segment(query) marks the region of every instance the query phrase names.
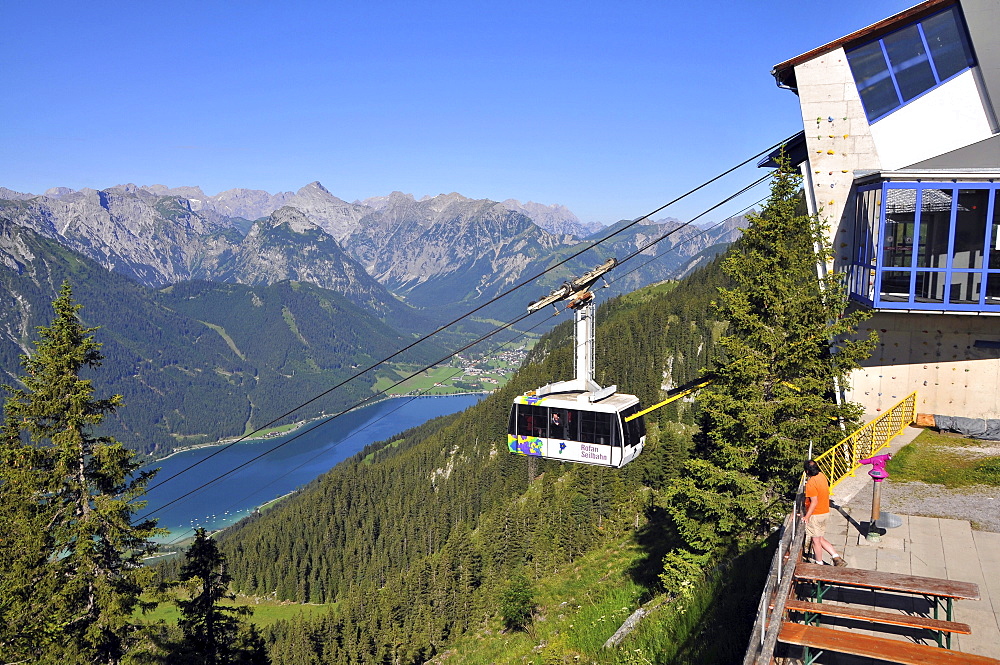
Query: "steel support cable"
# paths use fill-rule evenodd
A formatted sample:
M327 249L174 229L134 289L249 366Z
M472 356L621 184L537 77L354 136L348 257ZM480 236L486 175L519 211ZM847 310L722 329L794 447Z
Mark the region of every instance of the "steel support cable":
M389 390L422 372L432 368L471 347L531 316L533 313L526 313L495 329L436 361L426 365L388 387L341 411L336 414L320 420L311 426L305 428L300 432L254 457L211 479L195 488L143 515L144 519L180 501L246 466L279 449L306 434L355 409L366 405ZM196 466L192 465L170 477L173 478ZM222 451L217 451L204 459L206 459ZM227 444L227 448L234 444Z
M679 241L677 246L686 241L695 239L717 228L733 217L743 214L754 206L759 204L767 199L760 199L734 215L729 217L703 229L699 232L693 235ZM616 276L608 281L608 285L612 285L653 262L663 258L674 247L670 247L663 253L652 257L628 271Z
M436 361L417 370L379 392L374 394L334 415L321 420L299 432L292 437L197 487L143 516L146 518L167 507L183 500L236 471L255 462L274 451L354 409L367 405L371 401L420 373L450 359L459 353L530 317L534 312L524 314L505 324L496 328L475 340ZM748 191L768 178L768 174L706 210L682 225L664 234L627 257L623 261L630 260L646 249L685 227L706 214ZM167 479L172 479L197 465L193 464ZM519 335L517 339L541 325L540 322ZM237 442L232 442L204 459L221 452ZM666 252L642 264L643 265L665 256ZM666 250L668 251L680 247L680 243ZM691 238L692 239L706 233L702 231ZM501 344L501 346L511 343L513 339ZM323 453L319 453L309 461Z
M620 234L644 220L728 175L763 155L785 144L795 136L793 135L780 141L675 198L669 202L646 214L633 220L626 225L612 233L599 239L553 264L544 270L522 281L477 307L428 333L404 347L345 379L328 389L269 421L256 429L221 447L217 450L185 468L147 488L147 492L158 488L233 446L244 441L290 415L387 362L452 326L527 285L584 253ZM487 337L507 327L505 326L490 333Z
M262 486L254 489L251 493L246 495L242 498L230 504L229 508L232 509L252 497L281 479L323 455L328 453L331 449L323 449L296 466ZM425 396L434 386L422 390L421 395L413 396L408 400L404 401L393 409L369 423L364 427L358 430L359 432L385 419L413 400ZM533 326L522 332L512 339L504 342L499 345L498 350L506 347L521 339L531 332L544 324L546 320L542 319ZM182 541L192 529L188 528L182 532L186 535L180 535L169 542L162 545L166 546L172 546ZM413 376L412 374L386 389L381 394L404 382ZM458 375L461 370L459 369L447 378L452 378ZM264 453L264 455L268 454L274 450L273 448ZM333 446L335 449L339 443ZM523 320L523 316L518 320ZM310 431L316 428L310 428Z
M632 259L658 243L691 224L695 221L756 187L771 177L769 173L739 191L707 209L679 226L663 234L655 240L651 241L623 259L620 264ZM616 276L610 283L615 283L665 255L666 253L653 257L629 271ZM728 220L723 220L691 237L693 239L722 224ZM760 203L766 199L761 199L736 214L741 214L751 207Z

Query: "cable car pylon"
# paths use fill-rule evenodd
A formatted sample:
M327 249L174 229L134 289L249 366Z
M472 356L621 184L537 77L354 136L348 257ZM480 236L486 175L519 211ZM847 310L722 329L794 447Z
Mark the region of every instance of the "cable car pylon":
M594 380L595 354L595 299L591 287L605 274L617 265L617 260L612 258L578 278L566 282L546 296L528 306L528 312L537 311L550 304L568 300L567 308L575 311L574 358L575 379L545 385L514 399L508 422L508 445L510 453L515 454L619 468L636 458L642 452L646 432L638 398L632 395L618 393L616 384L603 388Z

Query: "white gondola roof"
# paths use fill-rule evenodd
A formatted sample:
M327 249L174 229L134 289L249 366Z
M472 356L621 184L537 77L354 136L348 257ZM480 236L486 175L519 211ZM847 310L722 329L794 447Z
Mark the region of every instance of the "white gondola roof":
M521 395L514 399L517 404L529 404L552 407L585 410L597 412L619 412L638 403L638 399L633 395L617 393L596 402L590 402L585 396L589 393L577 392L547 394L541 397L526 395Z

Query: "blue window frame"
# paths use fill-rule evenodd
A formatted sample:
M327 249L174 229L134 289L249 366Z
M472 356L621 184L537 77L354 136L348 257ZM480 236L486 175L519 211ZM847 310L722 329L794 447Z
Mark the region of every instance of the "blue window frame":
M847 58L861 98L869 123L873 123L971 67L975 64L966 30L957 5L887 34L878 39L846 51Z
M856 220L853 238L853 254L847 277L852 298L879 309L910 309L934 311L959 311L1000 312L1000 182L900 182L892 181L859 187L856 198Z

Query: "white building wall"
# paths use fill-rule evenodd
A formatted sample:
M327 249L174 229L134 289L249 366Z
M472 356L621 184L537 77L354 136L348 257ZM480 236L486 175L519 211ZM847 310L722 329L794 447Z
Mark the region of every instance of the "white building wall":
M854 219L853 186L856 171L897 169L991 136L989 124L972 72L967 72L870 126L868 122L843 49L839 48L794 67L809 157L805 182L810 188L815 211L828 225L828 233L834 253L833 269L844 271L853 251L851 244ZM1000 317L877 311L865 325L878 331L879 346L863 367L852 375L847 398L863 405L871 416L885 410L913 391L918 391L918 412L977 418L1000 418L1000 350L973 346L977 340L1000 341Z
M816 213L829 224L830 239L835 249L842 249L839 230L844 224L845 212L848 220L853 219L853 210L845 210L845 204L851 193L855 170L881 169L881 165L875 143L843 49L838 49L797 66L795 72L808 152L812 197L816 202Z
M968 70L876 122L870 128L883 170L902 169L919 162L986 139L993 135L972 70Z
M863 325L869 331L873 329L879 333L879 344L872 356L861 368L853 373L847 399L864 405L870 417L887 409L916 389L918 396L918 412L962 417L1000 419L1000 349L974 346L977 340L1000 343L1000 317L878 312Z

